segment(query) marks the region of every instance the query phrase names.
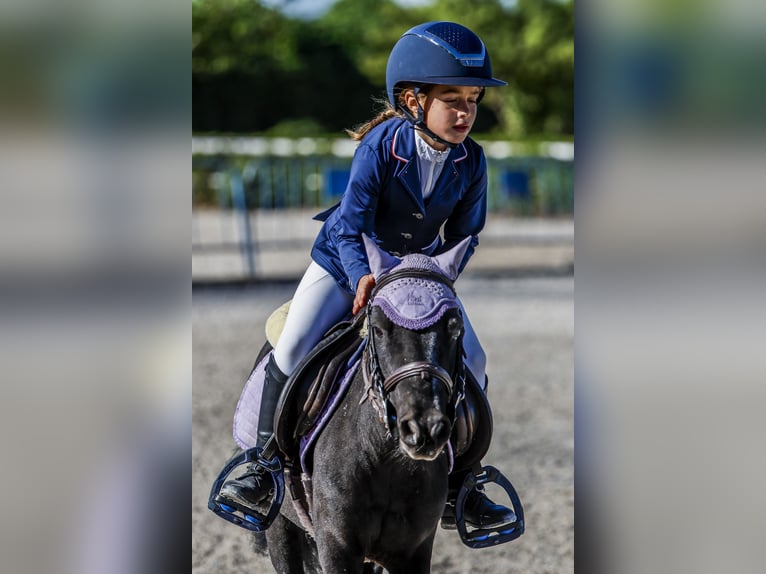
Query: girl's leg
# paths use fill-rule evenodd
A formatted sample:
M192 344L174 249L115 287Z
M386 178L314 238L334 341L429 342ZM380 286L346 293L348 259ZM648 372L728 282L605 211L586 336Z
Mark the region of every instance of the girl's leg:
M500 525L516 521L516 515L512 509L495 503L489 498L482 487L477 487L468 494L464 508L464 520L476 528L494 528ZM471 324L462 302L458 298L458 302L463 316L465 332L463 342L466 355L466 365L486 394L486 355ZM450 489L448 495L448 501L442 521L442 527L449 529L456 528L455 523L454 508L459 488L469 470L463 470L450 475ZM480 469L482 465L479 461L475 466Z
M353 296L340 288L333 277L315 262L312 261L295 292L284 327L273 353L278 368L288 375L293 371L303 357L307 355L327 330L347 315L352 308Z
M486 361L486 355L473 328L463 305L458 297L458 303L462 313L465 331L463 339L463 343L466 356L466 365L482 388L485 389Z
M342 290L331 276L313 261L303 277L294 295L282 333L266 368L258 422L258 446L263 447L273 433L275 411L277 402L288 376L328 329L344 317L352 308L353 297ZM251 509L267 498L273 485L268 473L261 465L251 464L246 473L235 479L227 481L221 488L219 498L224 501L232 502Z

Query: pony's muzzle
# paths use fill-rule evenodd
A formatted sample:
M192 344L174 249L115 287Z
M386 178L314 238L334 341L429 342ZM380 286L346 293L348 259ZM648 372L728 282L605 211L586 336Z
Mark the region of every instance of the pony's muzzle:
M399 429L400 439L408 455L414 459L433 460L440 454L450 436L451 426L449 419L440 412L435 412L419 417L405 417L399 420Z

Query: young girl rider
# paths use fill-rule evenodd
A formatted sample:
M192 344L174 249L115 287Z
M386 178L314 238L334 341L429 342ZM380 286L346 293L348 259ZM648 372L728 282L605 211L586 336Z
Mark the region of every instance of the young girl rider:
M257 445L262 447L272 435L275 406L288 376L330 327L351 313L356 314L365 307L375 283L368 262L361 234L374 238L382 250L397 255L417 252L434 255L447 251L468 237L472 239L458 271L462 271L475 248L486 217L486 161L481 147L468 137L486 87L507 85L503 81L493 78L489 56L481 39L466 27L450 22L429 22L408 30L395 45L388 60L386 79L389 105L384 111L349 135L360 142L351 165L350 180L339 205L316 217L325 222L312 248L312 261L296 290L281 336L267 366L259 416ZM224 484L219 495L252 506L267 498L272 483L255 464L245 475ZM465 507L465 521L474 526L486 528L515 520L512 509L492 503L481 490L471 491ZM476 379L484 386L486 356L461 304L464 321L464 344L467 366ZM463 476L450 478L450 495L452 506ZM448 511L442 524L449 528L451 518Z

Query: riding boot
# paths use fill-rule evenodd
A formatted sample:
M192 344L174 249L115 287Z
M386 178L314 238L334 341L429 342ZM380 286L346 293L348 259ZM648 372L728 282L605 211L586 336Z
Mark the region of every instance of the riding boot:
M268 471L258 464L249 464L245 473L235 479L226 482L221 488L219 496L252 508L270 497L273 484ZM283 388L288 378L278 367L272 354L266 367L258 424L258 433L256 446L262 448L272 436L274 431L274 417L277 403Z
M498 526L516 521L516 516L513 510L507 507L496 504L489 499L485 493L482 485L478 485L467 494L464 509L464 518L466 523L475 528L494 528ZM456 529L456 520L455 511L457 497L464 480L470 470L465 470L449 475L448 482L448 497L441 521L442 528L449 530Z

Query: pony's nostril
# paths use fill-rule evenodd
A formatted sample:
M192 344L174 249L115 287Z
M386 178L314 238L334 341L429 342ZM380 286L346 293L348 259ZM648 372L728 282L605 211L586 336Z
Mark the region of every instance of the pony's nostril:
M430 431L431 436L434 441L438 443L448 438L449 427L445 420L440 420L431 426Z
M402 423L401 431L404 442L413 447L418 445L420 439L421 433L419 425L415 422L414 418Z

